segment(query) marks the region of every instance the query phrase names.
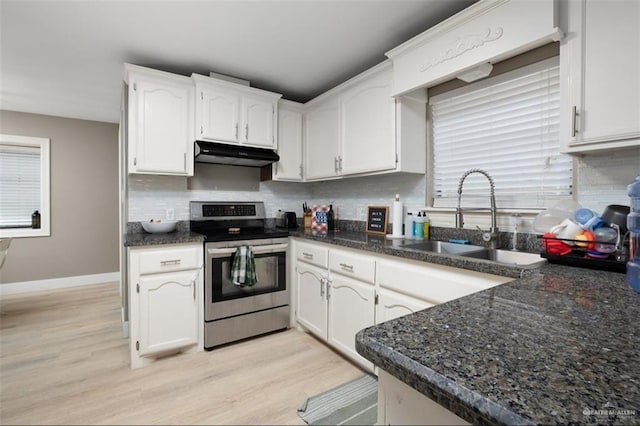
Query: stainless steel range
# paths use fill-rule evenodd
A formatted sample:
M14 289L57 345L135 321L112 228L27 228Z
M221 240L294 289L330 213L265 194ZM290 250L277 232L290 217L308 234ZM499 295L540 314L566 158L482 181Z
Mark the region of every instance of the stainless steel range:
M265 228L265 211L263 202L194 202L190 203L190 220L191 230L205 235L204 251L205 263L205 324L204 347L209 350L216 346L265 333L289 327L289 300L290 296L286 275L286 251L288 243L288 234L286 230ZM252 247L254 256L258 281L254 286L240 287L233 283L230 277L233 258L237 248L244 245Z

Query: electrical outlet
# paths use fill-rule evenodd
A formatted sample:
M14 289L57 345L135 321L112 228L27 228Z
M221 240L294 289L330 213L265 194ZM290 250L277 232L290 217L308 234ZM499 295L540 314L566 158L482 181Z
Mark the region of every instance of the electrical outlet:
M174 220L175 218L175 212L174 208L167 208L165 211L165 220Z

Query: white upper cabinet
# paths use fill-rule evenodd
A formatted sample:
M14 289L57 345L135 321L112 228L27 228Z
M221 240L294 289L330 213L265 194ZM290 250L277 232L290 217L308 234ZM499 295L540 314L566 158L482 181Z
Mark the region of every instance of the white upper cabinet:
M334 178L340 175L339 168L340 142L340 106L338 97L332 97L315 104L305 112L305 136L304 141L305 163L304 171L306 179Z
M125 63L125 80L128 84L127 120L128 168L129 173L178 175L193 176L193 155L194 91L192 81L188 78Z
M278 153L280 160L272 165L272 179L282 181L301 181L303 177L302 152L302 125L303 119L302 108L302 104L284 100L280 100L278 107Z
M195 132L198 140L206 140L227 143L237 143L250 146L276 149L277 145L276 137L277 133L277 103L281 95L217 79L194 74L192 77L195 82L196 98L196 107Z
M636 146L640 144L640 1L573 0L563 4L566 12L567 37L561 44L561 92L562 96L561 125L561 137L565 152L573 153Z
M391 95L391 64L377 71L347 90L342 94L341 109L341 146L342 174L351 174L391 169L395 167L396 161L396 149L394 129L395 102Z
M426 161L426 99L402 97L395 99L391 96L392 65L389 60L357 76L306 104L304 141L305 161L304 175L306 180L320 180L339 177L395 172L425 173Z
M276 115L277 109L277 98L253 96L242 96L241 110L243 115L242 119L244 135L241 138L241 143L249 144L262 147L277 148L275 135L276 136L277 119Z
M236 91L223 87L215 85L204 85L198 85L197 93L199 97L196 107L197 120L200 126L195 129L198 133L198 139L207 139L237 143L239 142L240 110L240 96Z

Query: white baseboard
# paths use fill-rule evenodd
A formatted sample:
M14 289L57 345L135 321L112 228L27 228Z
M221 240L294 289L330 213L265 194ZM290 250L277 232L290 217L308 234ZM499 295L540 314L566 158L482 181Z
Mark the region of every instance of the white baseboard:
M19 282L0 284L0 296L5 295L31 292L67 288L80 286L100 284L111 282L120 282L120 272L113 272L111 273L105 273L89 275L65 277L59 278L40 280Z

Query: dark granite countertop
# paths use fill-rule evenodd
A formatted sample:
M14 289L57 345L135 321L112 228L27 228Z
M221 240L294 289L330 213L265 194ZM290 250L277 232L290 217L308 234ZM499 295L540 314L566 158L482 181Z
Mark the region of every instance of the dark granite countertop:
M289 236L350 248L399 257L459 268L466 269L498 275L506 277L517 278L522 276L529 271L535 270L536 266L521 266L495 263L487 260L463 257L424 251L405 247L402 239L389 239L382 235L367 234L363 232L345 231L334 231L323 234L315 234L308 230L291 231Z
M124 247L135 247L171 244L202 243L205 237L202 235L194 232L184 231L177 231L159 234L150 234L152 233L142 232L131 232L127 233L124 242Z
M343 246L519 278L501 285L363 330L356 335L356 350L376 365L470 422L477 424L640 424L640 295L627 286L624 274L543 263L535 268L488 266L491 262L460 258L456 256L429 254L417 255L394 245L393 241L357 233L339 232L325 236L314 236L309 233L299 232L292 236Z

